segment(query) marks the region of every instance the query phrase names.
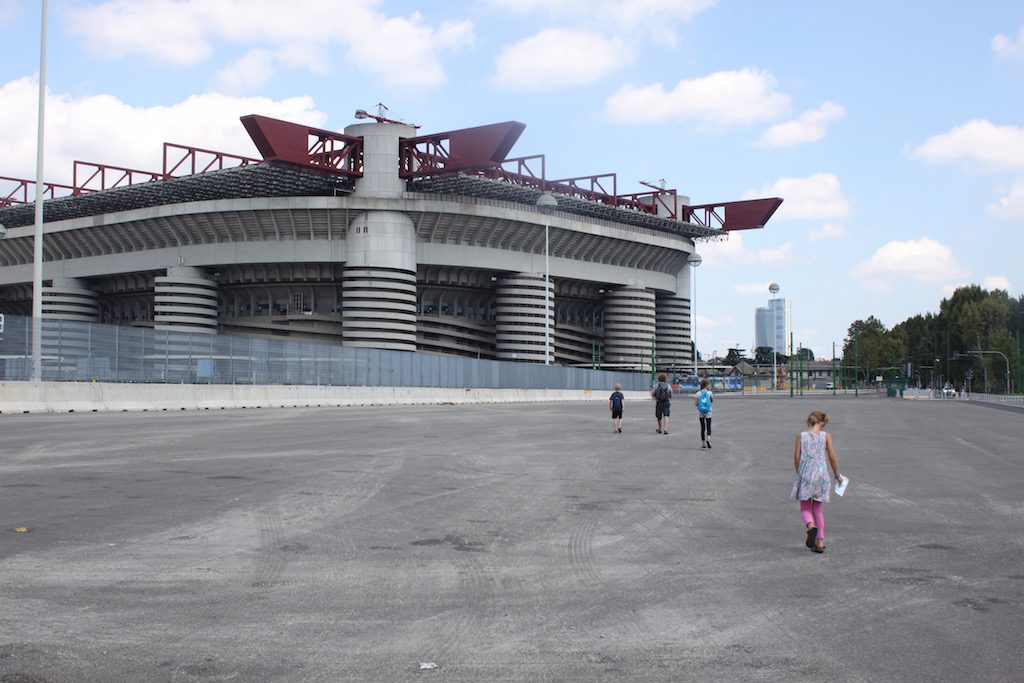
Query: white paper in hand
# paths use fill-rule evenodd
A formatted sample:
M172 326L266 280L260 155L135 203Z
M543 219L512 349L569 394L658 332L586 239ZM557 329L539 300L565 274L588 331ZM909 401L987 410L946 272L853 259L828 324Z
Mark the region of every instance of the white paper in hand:
M841 476L839 480L835 483L835 491L838 496L844 496L849 480L846 476Z

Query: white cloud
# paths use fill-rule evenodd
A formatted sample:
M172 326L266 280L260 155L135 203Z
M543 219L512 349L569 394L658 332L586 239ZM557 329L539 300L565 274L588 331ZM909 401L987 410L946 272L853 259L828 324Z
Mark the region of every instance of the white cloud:
M850 274L857 278L865 288L881 292L888 291L896 281L908 279L927 283L939 283L966 277L970 274L960 264L949 247L929 238L922 238L918 240L892 241L879 248L868 260L855 265Z
M1007 194L999 199L997 203L991 204L987 207L987 211L991 216L1005 220L1015 222L1020 222L1024 223L1024 180L1018 180L1012 186Z
M68 31L84 38L87 45L95 54L111 59L117 59L136 54L175 64L193 64L201 62L211 54L212 50L206 35L210 28L211 11L203 11L204 3L191 1L183 3L172 0L112 0L98 5L67 7Z
M750 264L756 262L756 256L745 244L742 234L734 232L729 234L727 239L708 242L700 248L699 252L703 260L704 265L711 267Z
M987 290L991 291L999 289L1008 292L1012 292L1012 286L1009 279L1003 276L987 276L982 282L982 287Z
M488 0L489 5L507 11L520 14L527 14L541 12L552 18L583 18L596 16L602 21L616 17L625 24L649 23L653 15L662 20L678 20L689 21L701 12L717 4L717 0L560 0L556 3L549 0Z
M843 194L839 180L833 173L820 173L804 178L782 177L774 183L757 190L749 190L744 193L744 199L751 199L761 197L781 197L784 201L775 215L776 220L787 219L814 219L845 218L851 216L853 209L851 204Z
M696 317L699 329L708 330L713 330L723 325L732 324L733 320L730 318L725 318L721 320L704 316L698 313Z
M274 73L273 56L269 51L258 48L249 52L241 58L218 72L216 79L219 89L224 92L231 93L247 92L260 87L270 80Z
M458 50L471 44L474 39L473 28L471 22L445 22L435 30L423 24L420 16L415 13L411 19L393 18L367 26L361 31L349 36L350 46L347 56L348 60L369 72L379 75L385 83L404 86L432 86L445 82L446 76L437 52L443 50Z
M758 264L775 264L792 262L794 258L793 243L785 243L777 246L755 251L746 246L742 233L732 232L727 239L709 242L701 247L699 252L704 260L704 264L711 267ZM767 292L767 283L762 287Z
M769 128L758 143L763 146L770 147L790 146L820 140L825 136L827 124L846 115L846 110L843 106L826 100L819 108L805 112L793 120L777 124Z
M594 82L612 70L626 65L636 57L633 51L622 39L608 38L593 32L552 28L544 30L535 35L505 47L496 59L497 71L493 79L495 85L505 88L529 90L548 90Z
M738 294L751 295L767 295L770 282L764 282L762 283L746 283L738 284L733 286L733 291Z
M681 81L668 92L660 82L642 86L625 85L606 100L606 111L612 121L622 122L696 121L705 128L722 130L730 126L777 119L788 113L791 97L776 91L775 79L771 72L748 69L717 72L704 77Z
M426 24L419 12L393 18L374 10L379 1L341 0L225 0L108 0L95 5L68 8L68 31L80 37L95 54L114 60L131 56L141 56L170 64L192 65L204 62L213 54L213 42L223 40L253 48L260 47L279 54L282 64L324 67L324 51L334 44L346 50L346 61L378 76L389 84L420 86L436 85L445 79L440 53L461 48L473 41L473 25L467 21L445 22L435 28Z
M718 0L560 0L556 3L549 0L489 0L490 6L519 15L542 14L552 21L564 22L575 27L585 26L603 31L646 36L661 44L675 45L678 40L675 30L675 23L690 21L699 14L715 5Z
M291 68L306 68L315 73L326 75L330 70L330 55L326 46L299 42L295 42L279 48L274 54L275 59Z
M1024 128L1010 125L996 125L984 119L974 119L952 129L948 132L932 137L911 151L911 156L929 163L944 163L962 161L975 164L983 168L993 170L1024 170Z
M762 250L757 253L757 262L764 264L778 264L791 262L794 256L792 243L785 243L776 247Z
M841 225L830 223L826 223L818 228L812 229L808 234L808 240L813 242L826 241L836 241L841 240L847 236L847 231L845 227Z
M4 26L12 22L20 8L17 0L0 0L0 26Z
M1024 62L1024 26L1018 32L1016 40L1003 34L999 34L992 38L991 43L992 49L999 58L1015 60Z
M134 107L110 95L97 95L79 98L49 92L47 96L45 180L70 185L74 159L152 171L162 171L162 143L166 141L243 155L259 156L239 120L239 116L256 113L321 127L327 119L309 96L279 100L257 97L233 97L216 94L196 95L168 106ZM35 177L35 116L23 116L24 111L35 111L38 94L38 80L28 77L0 85L0 128L8 132L0 138L0 159L4 160L4 174L27 178Z

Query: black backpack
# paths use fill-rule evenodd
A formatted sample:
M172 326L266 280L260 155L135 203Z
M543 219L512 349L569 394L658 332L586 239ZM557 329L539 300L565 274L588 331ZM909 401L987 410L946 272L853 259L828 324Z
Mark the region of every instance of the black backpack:
M656 400L661 401L666 401L670 399L670 391L668 385L660 381L655 388L655 396Z

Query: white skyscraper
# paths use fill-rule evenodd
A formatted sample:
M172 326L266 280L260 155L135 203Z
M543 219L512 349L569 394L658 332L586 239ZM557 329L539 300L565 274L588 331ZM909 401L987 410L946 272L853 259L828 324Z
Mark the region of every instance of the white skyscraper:
M791 317L789 300L782 298L769 300L767 307L755 309L755 344L759 347L772 347L777 353L789 355L789 340L791 328Z

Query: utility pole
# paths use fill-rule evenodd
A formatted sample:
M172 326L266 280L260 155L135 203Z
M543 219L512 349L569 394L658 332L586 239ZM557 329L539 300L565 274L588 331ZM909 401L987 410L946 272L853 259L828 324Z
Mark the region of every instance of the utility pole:
M837 395L836 394L836 362L835 343L833 340L832 347L833 352L832 355L832 374L833 396Z

